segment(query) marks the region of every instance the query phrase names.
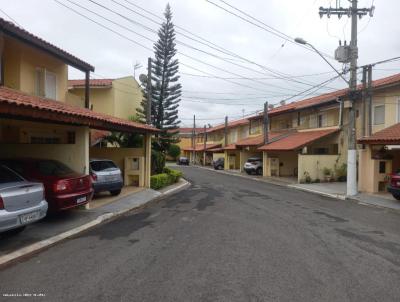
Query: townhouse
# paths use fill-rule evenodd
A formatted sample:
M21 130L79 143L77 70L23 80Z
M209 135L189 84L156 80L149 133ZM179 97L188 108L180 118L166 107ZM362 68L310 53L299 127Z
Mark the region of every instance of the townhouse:
M126 120L112 115L90 110L90 72L94 72L94 67L82 60L4 19L0 19L0 56L1 60L0 95L0 158L26 157L35 158L45 158L59 160L77 171L85 174L89 174L89 158L93 156L113 159L125 172L125 181L127 185L134 184L146 187L150 187L150 169L151 137L157 130L150 126ZM100 130L142 134L144 139L143 148L131 149L109 148L90 148L89 141L89 134L91 129ZM85 74L85 79L82 97L72 94L68 89L68 66L81 71Z
M348 89L342 89L317 96L268 109L268 126L264 128L264 114L262 113L243 119L207 129L206 134L197 134L197 145L185 149L188 155L195 154L200 159L204 153L225 158L225 169L238 169L242 171L244 164L249 157L258 157L263 159L263 176L287 178L300 182L345 181L347 172L348 121L350 104L348 97ZM370 103L365 97L358 100L355 105L356 115L356 135L358 142L358 185L360 191L373 193L385 191L390 174L400 170L400 85L400 73L377 80L372 83L373 91ZM268 130L266 143L264 129ZM358 89L361 94L361 84Z

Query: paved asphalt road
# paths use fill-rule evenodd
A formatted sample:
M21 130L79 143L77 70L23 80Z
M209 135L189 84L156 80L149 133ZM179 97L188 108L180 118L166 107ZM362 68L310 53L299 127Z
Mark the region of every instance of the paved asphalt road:
M4 269L0 271L0 289L2 293L44 293L46 297L34 299L40 301L295 301L400 301L400 214L389 211L358 205L352 202L339 201L307 193L196 168L183 168L187 179L193 183L190 188L136 213L132 213L51 248L27 260ZM5 301L17 301L15 297Z

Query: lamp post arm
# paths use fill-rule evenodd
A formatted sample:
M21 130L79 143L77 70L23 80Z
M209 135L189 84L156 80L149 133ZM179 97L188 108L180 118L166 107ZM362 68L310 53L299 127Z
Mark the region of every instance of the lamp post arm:
M344 77L342 73L341 73L326 59L312 44L308 43L305 44L309 45L325 62L343 79L348 85L349 83L349 81Z

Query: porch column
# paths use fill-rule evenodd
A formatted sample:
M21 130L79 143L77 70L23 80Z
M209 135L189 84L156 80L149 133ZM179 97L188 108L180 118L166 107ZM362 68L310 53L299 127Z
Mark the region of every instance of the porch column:
M268 161L268 156L267 152L263 151L263 177L264 177L268 176L269 172L268 174L268 165L267 167Z
M240 172L243 172L244 162L245 164L244 157L244 153L245 151L240 150L239 152L240 162L240 166L239 168Z
M224 151L224 170L229 170L229 159L228 152L226 151Z
M144 136L144 148L145 154L144 159L145 157L145 163L144 168L145 166L144 177L144 185L146 188L150 188L151 165L151 135L150 133L146 133Z

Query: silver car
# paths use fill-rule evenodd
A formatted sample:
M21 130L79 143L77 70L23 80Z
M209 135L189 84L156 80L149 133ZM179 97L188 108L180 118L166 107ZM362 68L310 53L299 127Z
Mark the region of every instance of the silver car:
M95 193L109 191L111 195L115 196L120 194L121 190L123 186L123 180L121 171L113 161L106 159L90 159L90 173L92 178L92 182Z
M44 197L44 186L40 183L28 182L16 173L5 166L0 165L0 232L10 231L16 233L23 230L26 225L37 221L46 216L48 205Z
M255 157L250 157L252 158L248 158L246 163L244 165L244 170L245 170L247 174L253 174L262 175L263 171L263 162L261 158Z

